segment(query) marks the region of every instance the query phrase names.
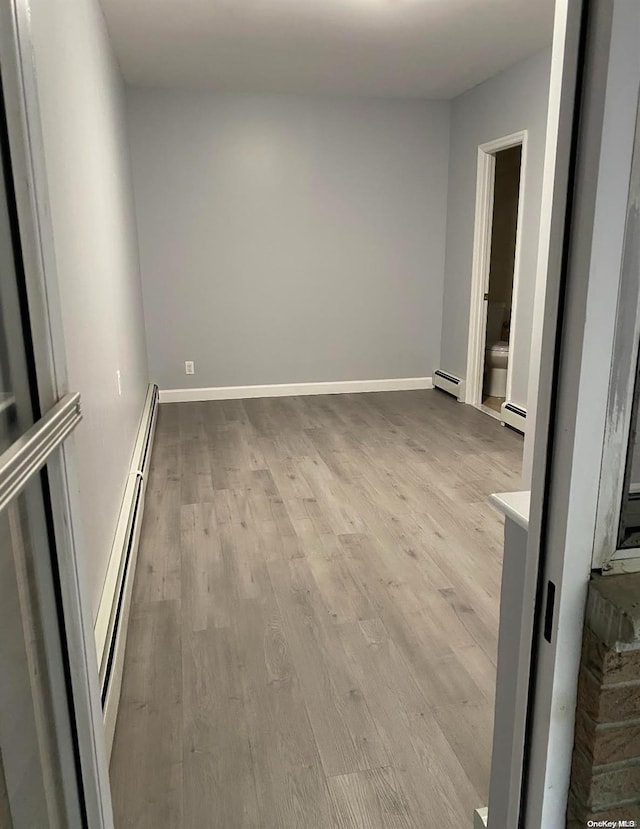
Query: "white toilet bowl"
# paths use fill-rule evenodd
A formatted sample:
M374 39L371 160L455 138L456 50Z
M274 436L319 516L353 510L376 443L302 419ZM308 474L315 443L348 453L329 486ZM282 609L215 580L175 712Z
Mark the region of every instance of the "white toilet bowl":
M484 392L487 396L504 398L506 394L507 369L509 354L509 343L501 341L491 345L486 348L485 357L485 375Z

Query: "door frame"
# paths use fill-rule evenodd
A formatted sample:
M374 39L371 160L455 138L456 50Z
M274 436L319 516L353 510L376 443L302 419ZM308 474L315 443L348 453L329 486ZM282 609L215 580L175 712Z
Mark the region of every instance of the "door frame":
M554 42L551 83L554 100L547 129L557 129L557 147L545 160L545 188L551 192L546 255L543 264L548 272L541 347L527 557L527 569L537 574L535 608L525 595L526 611L532 610L531 634L524 646L531 647L527 742L520 823L522 829L565 825L572 757L579 668L588 587L591 574L597 510L606 431L609 379L622 368L614 352L620 257L619 242L621 205L627 205L632 138L618 115L629 104L616 81L622 66L636 56L635 43L616 50L613 31L634 34L634 29L623 22L627 14L638 14L637 5L589 0L557 0L556 19L565 29L564 44ZM555 603L550 597L549 583L555 585ZM546 180L555 166L555 183ZM617 496L609 489L606 496L612 502Z
M478 145L474 235L473 248L471 292L465 397L465 402L486 411L482 404L482 390L488 303L484 298L489 286L495 179L495 153L521 145L520 180L519 184L511 316L510 345L515 342L518 291L520 282L523 210L525 194L528 131L524 129ZM506 402L511 401L513 363L513 355L511 351L507 367Z

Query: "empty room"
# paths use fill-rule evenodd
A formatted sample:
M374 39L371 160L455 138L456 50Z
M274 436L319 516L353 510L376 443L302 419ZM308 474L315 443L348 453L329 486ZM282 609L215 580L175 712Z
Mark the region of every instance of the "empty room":
M462 826L489 797L503 521L487 500L492 493L521 489L524 417L506 427L451 389L434 389L435 371L463 379L468 348L478 145L518 133L525 184L515 304L503 302L493 346L514 312L510 401L526 413L553 8L496 7L496 26L476 31L473 6L436 11L430 4L349 3L231 7L197 3L187 15L168 4L149 10L106 0L102 7L112 45L127 83L125 125L130 155L150 379L159 387L159 410L150 462L110 767L117 826L421 826ZM106 688L118 681L104 647L102 682ZM509 39L503 37L506 13L511 15ZM491 298L484 311L493 323Z
M572 502L567 494L550 521L541 517L553 494L551 465L565 447L557 436L582 373L561 385L558 372L578 346L562 328L593 319L570 304L589 301L569 280L572 210L622 256L637 84L631 37L638 15L623 3L585 14L587 3L515 0L189 0L1 0L3 211L0 222L4 267L0 298L0 511L5 629L25 630L21 682L0 684L2 707L34 722L22 744L10 717L0 717L0 825L11 827L84 826L123 829L524 828L515 818L551 756L531 749L549 723L558 673L537 655L540 642L561 642L562 584L538 549ZM596 209L579 207L593 192L577 186L588 159L620 231L608 236ZM38 477L38 492L16 488L24 453ZM560 811L566 813L574 730L564 735L565 780ZM51 461L31 433L42 419L45 445L66 447ZM577 638L581 637L585 606L571 605ZM605 171L608 157L620 159L619 178ZM31 564L29 545L49 551Z

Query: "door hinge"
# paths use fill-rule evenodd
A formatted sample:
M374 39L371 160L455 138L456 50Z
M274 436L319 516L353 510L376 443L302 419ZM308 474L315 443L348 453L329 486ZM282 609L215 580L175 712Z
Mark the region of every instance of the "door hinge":
M484 301L488 301L489 297L489 293L487 292L485 292L484 295Z

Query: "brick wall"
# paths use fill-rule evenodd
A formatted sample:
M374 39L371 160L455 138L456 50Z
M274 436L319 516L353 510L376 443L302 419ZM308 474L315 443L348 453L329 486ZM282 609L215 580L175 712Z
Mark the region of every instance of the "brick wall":
M589 822L610 821L617 826L640 825L640 575L597 577L591 582L585 625L579 681L574 750L568 810L568 827L588 827Z

